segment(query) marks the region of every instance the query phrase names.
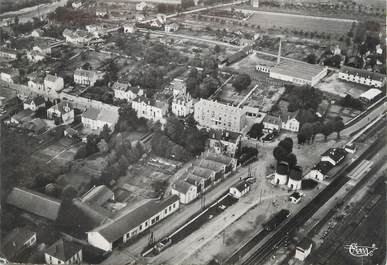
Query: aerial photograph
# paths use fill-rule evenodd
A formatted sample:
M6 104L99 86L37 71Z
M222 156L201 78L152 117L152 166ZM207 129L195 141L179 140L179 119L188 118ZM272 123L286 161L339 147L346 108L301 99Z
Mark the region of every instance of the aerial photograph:
M0 0L0 264L189 265L387 265L387 147L386 0Z

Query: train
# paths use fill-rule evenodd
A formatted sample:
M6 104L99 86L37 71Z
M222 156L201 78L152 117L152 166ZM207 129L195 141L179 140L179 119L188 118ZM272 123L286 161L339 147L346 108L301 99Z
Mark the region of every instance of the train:
M275 229L277 227L290 216L290 211L285 209L283 209L277 213L267 222L263 225L264 229L267 231L271 231Z

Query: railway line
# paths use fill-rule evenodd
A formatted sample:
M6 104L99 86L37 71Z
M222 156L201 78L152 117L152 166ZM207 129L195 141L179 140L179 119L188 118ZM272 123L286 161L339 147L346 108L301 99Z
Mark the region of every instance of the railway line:
M351 179L346 176L364 160L371 160L387 142L387 129L384 129L378 139L371 144L355 161L342 169L336 174L335 179L308 204L292 217L288 221L288 222L275 231L272 236L251 254L249 254L269 233L262 231L258 233L242 247L231 255L223 264L242 264L246 265L251 264L262 264L271 254L274 249L292 232L304 224L307 220L311 218L316 211L321 207L342 187ZM364 185L365 180L359 182L355 187L362 185ZM372 169L365 177L365 178L373 172ZM244 259L242 257L246 256L250 255Z

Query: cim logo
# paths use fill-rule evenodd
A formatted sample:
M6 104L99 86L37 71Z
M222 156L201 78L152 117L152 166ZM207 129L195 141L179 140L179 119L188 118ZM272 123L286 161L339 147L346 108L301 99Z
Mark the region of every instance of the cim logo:
M364 257L373 256L374 251L377 250L374 243L372 246L358 246L358 243L352 243L349 245L344 246L344 248L349 250L350 255L351 255L355 257Z

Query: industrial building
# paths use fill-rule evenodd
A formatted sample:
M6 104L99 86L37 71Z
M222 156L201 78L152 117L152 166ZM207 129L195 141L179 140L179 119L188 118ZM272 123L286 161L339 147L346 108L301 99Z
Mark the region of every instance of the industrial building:
M296 61L283 60L280 62L270 70L270 78L277 79L285 81L294 83L300 85L307 85L312 86L316 85L319 81L327 75L328 67L322 66L316 64L312 64Z

